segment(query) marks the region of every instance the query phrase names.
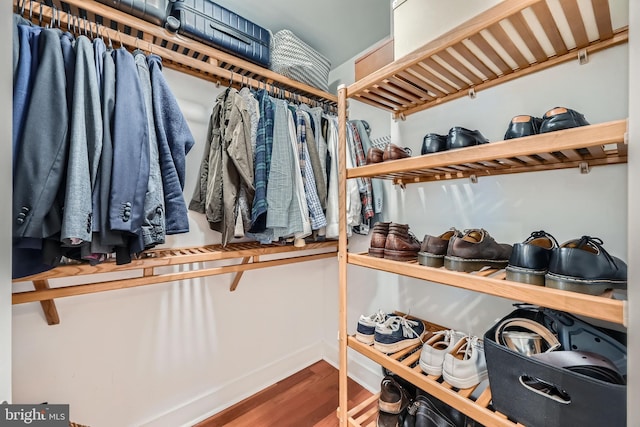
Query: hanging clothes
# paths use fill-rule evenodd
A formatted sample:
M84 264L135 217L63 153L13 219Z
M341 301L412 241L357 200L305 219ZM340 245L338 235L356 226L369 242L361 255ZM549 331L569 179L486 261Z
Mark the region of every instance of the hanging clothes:
M299 207L300 203L295 181L300 175L299 169L295 169L293 144L295 144L295 125L292 139L289 124L289 112L286 101L272 98L274 106L274 131L271 160L266 197L268 209L266 227L273 232L272 241L276 241L283 237L287 237L304 232L303 223Z
M303 180L303 187L308 210L310 219L310 225L312 230L318 230L326 226L327 223L318 194L311 160L308 147L307 138L307 128L305 118L306 112L299 109L296 111L297 121L297 134L301 173ZM312 136L311 128L309 134Z
M12 135L13 141L12 145L13 153L12 162L15 168L16 159L20 146L25 120L28 110L28 104L31 97L31 93L38 67L40 54L38 41L41 28L22 24L23 19L19 16L18 20L14 18L14 36L19 36L14 41L14 68L13 107L13 120Z
M144 250L141 229L144 218L144 202L148 184L149 172L148 130L142 89L137 74L137 70L133 56L123 47L112 52L116 71L116 100L127 99L127 102L116 102L113 119L113 158L112 177L109 207L109 225L111 229L125 233L129 240L127 248L117 248L118 263L130 263L130 255Z
M252 210L250 236L262 242L264 238L257 235L265 232L266 228L267 200L266 194L270 168L273 142L274 116L274 106L266 90L260 90L257 95L259 104L259 119L256 134L256 145L254 167L254 182L255 194L252 206Z
M374 213L378 215L382 214L383 206L383 183L381 179L371 179L371 182L373 194L373 205ZM362 143L364 152L367 153L373 146L372 142L371 142L367 128L362 120L355 120L351 122L355 124Z
M62 215L62 205L55 206L56 197L64 179L68 146L68 124L69 118L67 109L65 72L59 35L55 29L41 30L39 38L40 49L39 66L34 81L19 150L17 154L13 193L13 238L31 237L41 239L51 237L60 232Z
M205 213L210 226L214 230L221 232L223 247L233 238L238 208L238 198L241 187L245 187L248 200L253 200L254 195L253 178L253 154L251 143L250 117L243 99L234 88L230 88L218 96L209 124L208 139L200 169L200 179L196 186L190 206L191 209Z
M370 220L374 215L373 204L373 191L371 182L371 178L362 178L361 181L362 184L360 189L362 208L363 223L368 224ZM366 160L365 153L357 126L351 122L346 123L350 128L350 133L352 137L352 141L356 156L356 162L357 166L362 166L366 165Z
M92 42L86 36L80 36L75 43L76 55L72 113L70 119L70 130L69 153L67 163L66 193L61 234L61 242L66 245L77 245L91 241L92 231L92 187L95 183L98 163L102 148L102 124L99 89L95 69L95 62Z
M164 197L159 158L158 144L153 113L152 96L152 90L149 70L146 57L141 51L134 52L134 59L137 69L143 95L145 108L148 137L149 163L149 177L146 196L144 203L144 216L142 226L142 235L145 248L151 248L159 244L163 244L165 239Z
M113 122L116 99L116 76L115 63L111 51L106 50L102 51L102 70L101 107L103 126L103 144L99 170L99 176L97 188L98 198L97 205L94 205L93 215L94 225L94 233L91 245L91 253L96 254L108 254L114 251L114 247L125 247L125 238L120 231L112 230L109 223L109 209L113 163Z
M326 201L327 195L325 171L322 164L318 150L318 146L316 142L316 136L313 125L313 119L303 104L298 108L305 122L308 157L311 164L315 186L315 189L317 193L322 211L326 210Z
M176 100L162 72L162 60L159 56L152 54L147 56L147 62L149 67L152 92L153 113L158 144L158 149L164 196L165 218L165 232L169 235L189 232L189 225L187 208L183 193L186 173L186 156L195 143L193 136Z

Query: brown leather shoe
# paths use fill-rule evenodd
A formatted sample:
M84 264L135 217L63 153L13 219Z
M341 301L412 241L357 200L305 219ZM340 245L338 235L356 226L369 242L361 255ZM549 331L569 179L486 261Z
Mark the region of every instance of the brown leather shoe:
M508 244L503 244L497 243L489 234L485 229L472 229L466 230L464 236L453 236L449 242L447 253L444 259L444 267L450 270L469 272L479 270L485 267L497 268L501 269L506 267L512 251L512 246Z
M415 260L420 247L420 243L414 235L409 232L409 226L405 224L392 224L389 227L389 232L386 240L384 252L384 258L399 261L408 261Z
M389 229L390 222L378 222L374 224L372 235L371 238L370 247L368 252L370 257L371 256L380 258L384 258L384 250Z
M438 236L425 235L422 242L420 250L418 253L418 260L419 264L431 267L435 267L438 268L444 266L444 258L446 254L451 237L461 235L460 231L454 228L452 228Z
M384 150L383 157L383 161L394 160L410 157L410 149L403 148L394 144L388 144Z
M366 157L366 164L368 164L379 163L383 161L383 156L384 152L380 149L375 147L371 147L368 151Z
M376 423L377 427L397 427L399 424L399 416L409 405L411 399L407 390L406 390L390 376L385 376L381 383L381 390L378 402L378 407L379 411Z

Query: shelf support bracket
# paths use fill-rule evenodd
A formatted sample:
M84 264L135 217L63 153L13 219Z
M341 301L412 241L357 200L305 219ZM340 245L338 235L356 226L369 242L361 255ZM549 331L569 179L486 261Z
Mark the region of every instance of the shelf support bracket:
M39 302L40 303L46 319L48 325L56 325L60 323L60 321L56 306L54 300L44 300ZM34 287L37 291L50 289L49 283L47 279L33 281Z
M468 94L469 98L474 99L477 97L477 94L474 87L473 87L469 89Z
M231 292L235 291L242 277L244 272L240 271L235 274L235 275L231 285L230 286L230 292ZM241 264L248 264L251 259L251 257L243 257Z
M581 174L587 174L590 172L590 168L588 163L586 162L581 162L579 165L579 169Z
M473 174L472 173L469 177L470 181L472 184L476 184L478 183L478 179L477 175Z
M578 60L580 65L584 65L588 63L589 62L588 53L586 49L582 49L578 51Z

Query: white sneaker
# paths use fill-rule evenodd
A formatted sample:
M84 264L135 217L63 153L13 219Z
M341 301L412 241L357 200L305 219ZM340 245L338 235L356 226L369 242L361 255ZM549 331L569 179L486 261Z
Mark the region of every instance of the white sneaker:
M378 310L377 312L369 316L361 315L358 321L357 329L356 334L356 339L361 342L369 345L373 344L374 340L374 335L376 326L385 322L389 316L388 314L381 310Z
M484 352L483 341L476 336L471 337L465 336L445 355L442 374L445 381L449 384L459 389L466 389L477 385L484 380L488 378L488 374Z
M465 336L463 333L453 330L442 330L434 333L426 342L422 348L419 364L423 372L432 375L441 376L444 359L446 354L450 352L454 345Z

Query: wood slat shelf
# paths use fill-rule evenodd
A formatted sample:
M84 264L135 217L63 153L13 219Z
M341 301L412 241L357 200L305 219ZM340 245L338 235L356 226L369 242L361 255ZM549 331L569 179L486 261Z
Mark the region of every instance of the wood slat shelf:
M353 336L348 336L348 347L358 352L408 381L434 397L441 400L486 426L499 427L512 427L521 425L508 420L506 416L491 409L491 393L489 387L479 391L479 397L473 401L472 397L477 386L469 389L457 389L444 382L441 376L430 375L424 374L418 364L420 356L422 344L416 345L397 353L387 355L366 344L360 342ZM349 425L354 426L374 426L377 414L377 400L372 397L347 412Z
M453 179L496 175L579 167L607 165L627 162L627 147L626 140L627 120L617 120L609 122L497 142L459 149L446 151L352 168L347 170L347 178L372 177L392 180L398 184L405 184Z
M416 262L402 262L368 256L366 253L360 254L349 253L346 262L350 264L443 284L512 300L534 304L553 309L570 312L577 314L620 324L625 324L626 301L616 300L600 296L596 296L515 282L505 280L505 270L485 270L473 273L465 273L448 270L444 268L434 268L421 265Z
M628 27L613 29L608 0L590 0L584 10L578 7L578 0L559 0L560 7L551 9L545 0L505 0L494 7L453 29L413 52L349 86L346 91L349 97L394 113L396 117L402 117L467 95L472 91L476 92L570 60L576 60L589 54L628 41ZM564 31L558 23L568 22L568 31Z
M264 245L254 242L228 244L225 248L220 245L210 245L198 247L157 249L144 252L140 258L133 260L130 264L116 265L115 260L111 259L95 266L83 263L63 265L46 272L14 280L14 283L23 282L33 282L35 290L14 292L12 296L12 304L18 304L40 301L49 324L58 324L59 320L53 301L56 298L95 293L100 292L230 273L236 273L229 290L235 290L244 271L311 261L337 256L338 241L330 240L322 242L307 243L304 247L296 247L292 245ZM61 279L89 275L87 284L49 287L49 279ZM104 280L103 274L132 271L141 271L138 276L112 280ZM241 263L210 267L204 267L196 264L215 261L225 261L241 259ZM159 273L154 269L169 266L185 266L181 272ZM261 259L262 256L278 257L275 259Z
M25 1L24 15L31 16L31 21L44 25L50 22L54 9L45 4L55 4L62 27L67 31L70 15L81 19L71 18L72 24L76 22L76 34L83 34L86 30L94 35L97 33L116 47L123 45L132 50L137 48L162 56L164 66L214 82L229 85L232 80L234 86L249 85L255 88L276 86L285 97L326 106L333 109L338 101L336 96L300 82L288 78L262 67L184 36L170 32L163 28L92 0L56 0L40 3L39 1ZM18 0L13 0L14 6L18 4Z

